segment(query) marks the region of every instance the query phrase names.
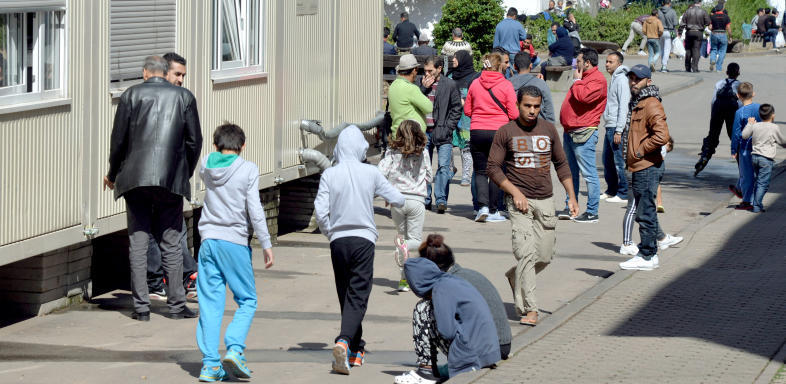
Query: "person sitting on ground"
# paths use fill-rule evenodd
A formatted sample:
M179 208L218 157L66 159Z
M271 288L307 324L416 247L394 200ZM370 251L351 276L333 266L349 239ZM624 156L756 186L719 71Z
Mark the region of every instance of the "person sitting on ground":
M557 41L557 37L556 33L558 28L561 27L559 23L555 21L551 25L547 35L547 45L550 46L556 42Z
M529 56L533 67L537 67L541 61L536 50L535 49L532 43L533 37L531 34L527 34L526 39L520 43L522 52L526 52Z
M786 148L786 137L774 123L775 113L774 107L770 104L762 104L759 108L759 114L762 121L757 123L754 117L749 118L748 124L742 132L742 138L746 139L750 138L752 142L752 158L755 182L753 204L753 213L765 212L763 205L763 198L769 187L773 165L773 160L776 153L776 144Z
M474 270L465 268L456 263L451 248L445 243L442 235L436 234L429 234L427 238L419 248L420 257L428 259L435 263L440 270L449 274L463 279L474 287L484 299L494 320L500 347L501 359L506 360L510 352L512 335L505 308L501 297L490 281L480 273ZM436 330L431 300L423 299L417 303L413 312L413 336L417 358L418 369L400 376L420 377L421 381L413 382L424 383L426 379L431 380L433 376L432 372L433 364L437 359L436 350L431 350L430 345L436 345L442 347L443 353L448 351L447 346L439 344L441 340ZM410 383L403 380L399 380L395 382Z
M513 87L516 92L523 87L529 85L535 86L541 91L543 98L540 112L540 116L551 123L555 123L555 113L550 89L543 79L538 76L530 73L533 65L530 60L530 56L525 52L520 52L515 56L514 65L514 70L518 73L508 80L513 84Z
M437 50L429 45L430 39L428 35L424 32L418 37L418 46L412 49L411 52L412 54L420 56L433 56L437 55Z
M488 305L476 288L463 279L441 271L434 262L426 258L419 257L407 261L405 265L405 273L413 293L421 299L430 299L431 305L426 307L426 311L433 311L434 323L428 324L417 318L414 327L430 327L429 333L436 339L435 343L447 356L447 377L454 377L459 374L493 366L502 358L495 323ZM416 381L408 377L397 377L395 383L434 383L443 376L432 359L432 377L424 377L428 370L420 369L415 374L422 380Z
M575 50L573 42L568 35L568 31L563 27L559 27L556 32L558 40L549 46L550 57L546 62L541 65L541 73L545 76L547 67L552 66L564 66L571 65L574 55Z
M768 41L772 43L772 48L777 48L776 43L776 39L779 32L779 27L777 24L778 9L773 9L770 15L767 16L764 23L764 27L766 31L764 37L763 43L763 47L766 48L766 44Z
M579 42L581 41L580 34L579 36L580 31L580 27L576 20L575 15L575 11L566 11L566 19L563 23L563 27L565 27L568 31L570 36L579 40Z
M396 55L397 53L395 46L394 46L388 42L388 37L390 34L390 30L388 27L384 27L383 32L383 54L388 55Z
M453 29L452 34L452 40L445 42L442 48L441 53L442 55L446 55L451 57L455 55L458 51L463 50L467 51L471 56L472 52L471 44L463 39L463 33L462 29L457 27Z

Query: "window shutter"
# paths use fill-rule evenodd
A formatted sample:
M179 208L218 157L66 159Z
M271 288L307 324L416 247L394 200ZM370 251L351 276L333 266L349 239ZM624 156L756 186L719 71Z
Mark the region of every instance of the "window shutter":
M66 10L66 0L2 0L0 3L0 13L11 13L26 12L48 10Z
M110 81L123 81L141 78L142 69L144 58L151 55L162 55L168 52L175 51L176 41L176 0L111 0L110 15Z

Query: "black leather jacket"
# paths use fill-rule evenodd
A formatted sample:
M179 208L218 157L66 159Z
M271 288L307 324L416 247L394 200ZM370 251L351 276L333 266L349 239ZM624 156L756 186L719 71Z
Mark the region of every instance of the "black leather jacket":
M115 183L115 200L135 187L151 186L162 187L173 193L190 199L191 195L189 180L193 174L200 154L202 143L201 130L195 97L187 89L172 85L161 77L152 77L143 83L131 87L124 92L120 98L114 122L111 138L108 179Z
M462 115L463 107L461 100L461 95L454 80L442 75L437 86L432 115L435 121L435 125L432 134L432 143L437 146L445 144L451 144L453 137L453 131L457 129L459 121ZM421 78L420 89L426 95L431 92L431 88L423 87Z

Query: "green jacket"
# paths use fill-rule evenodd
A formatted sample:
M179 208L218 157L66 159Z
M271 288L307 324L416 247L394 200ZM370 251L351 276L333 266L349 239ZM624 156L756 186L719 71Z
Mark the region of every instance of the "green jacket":
M425 132L426 128L425 116L433 111L433 106L428 97L423 94L418 86L399 76L390 86L388 92L388 96L389 110L392 121L391 129L392 133L391 137L395 137L398 128L402 121L409 119L417 121Z

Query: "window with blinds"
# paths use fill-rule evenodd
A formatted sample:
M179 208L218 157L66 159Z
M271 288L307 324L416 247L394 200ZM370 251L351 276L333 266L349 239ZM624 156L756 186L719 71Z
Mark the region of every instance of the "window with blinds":
M141 79L144 58L151 55L163 55L168 52L174 52L176 44L176 0L111 0L110 7L110 79L114 86L122 86L118 83Z

